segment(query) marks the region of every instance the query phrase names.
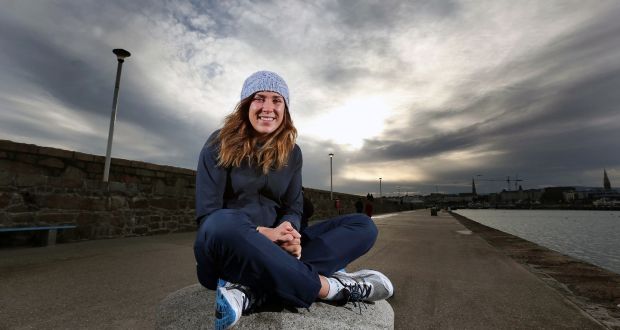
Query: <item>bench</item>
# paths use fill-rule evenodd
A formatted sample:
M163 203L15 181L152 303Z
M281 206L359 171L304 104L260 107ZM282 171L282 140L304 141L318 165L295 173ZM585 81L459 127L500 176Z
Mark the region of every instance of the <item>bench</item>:
M56 238L58 230L71 229L78 227L75 225L54 225L52 226L47 226L25 227L20 227L0 228L0 233L5 232L10 232L33 231L47 231L47 238L44 245L55 245L56 241Z

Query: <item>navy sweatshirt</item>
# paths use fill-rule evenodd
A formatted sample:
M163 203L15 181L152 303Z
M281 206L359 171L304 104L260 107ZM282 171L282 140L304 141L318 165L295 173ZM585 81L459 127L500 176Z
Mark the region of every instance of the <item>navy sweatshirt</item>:
M303 204L301 171L303 162L300 148L296 144L290 155L286 166L278 170L270 170L266 176L257 166L250 167L245 160L240 167L230 167L230 184L232 188L232 193L229 198L224 198L227 181L227 169L217 165L217 159L219 151L219 143L212 143L218 136L220 130L216 130L208 139L201 151L198 163L196 181L196 220L199 225L213 212L222 208L237 209L246 214L256 226L274 227L287 220L299 231Z

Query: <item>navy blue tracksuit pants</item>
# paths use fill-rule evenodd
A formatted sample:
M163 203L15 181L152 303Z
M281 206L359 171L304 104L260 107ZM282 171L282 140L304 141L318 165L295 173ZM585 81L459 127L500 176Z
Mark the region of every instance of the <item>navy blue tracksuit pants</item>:
M299 260L256 231L256 227L244 213L234 209L221 209L208 216L203 222L198 231L194 247L199 283L212 290L216 289L218 278L234 283L242 284L262 293L277 296L290 305L297 307L308 307L316 300L321 285L318 274L328 276L350 263L367 252L374 245L378 232L372 220L364 214L352 214L336 217L306 228L302 233L302 256Z

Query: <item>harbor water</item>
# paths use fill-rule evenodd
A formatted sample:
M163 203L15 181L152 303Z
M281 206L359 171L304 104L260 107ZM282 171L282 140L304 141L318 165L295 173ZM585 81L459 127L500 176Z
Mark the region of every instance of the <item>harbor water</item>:
M522 238L548 248L620 274L620 211L591 211L547 210L507 210L485 209L460 209L455 212L472 220L496 229Z

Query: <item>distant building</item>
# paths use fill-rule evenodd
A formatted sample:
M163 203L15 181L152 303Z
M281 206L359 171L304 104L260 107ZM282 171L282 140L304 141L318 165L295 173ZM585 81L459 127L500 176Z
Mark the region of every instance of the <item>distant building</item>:
M424 198L427 203L443 204L464 205L474 200L474 195L471 193L447 194L436 193L432 193Z
M548 187L544 188L540 199L541 203L546 204L559 204L568 202L564 197L568 196L574 200L576 188L572 187L559 187Z
M519 190L514 191L510 191L504 190L498 194L498 202L502 204L526 204L539 203L544 190L538 189L533 189L523 190L521 186L519 186Z

